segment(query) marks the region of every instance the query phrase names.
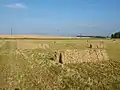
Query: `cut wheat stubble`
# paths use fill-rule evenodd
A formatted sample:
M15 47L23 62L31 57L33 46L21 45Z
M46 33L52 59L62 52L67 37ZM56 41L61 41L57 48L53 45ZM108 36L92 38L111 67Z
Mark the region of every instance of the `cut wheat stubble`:
M109 60L109 58L107 54L106 50L101 50L103 49L99 50L101 49L93 49L79 50L75 49L73 50L65 50L65 51L61 53L62 57L61 58L63 62L64 64L71 63L76 63L91 62L95 62L100 61ZM61 54L60 53L57 55L57 57ZM59 60L60 58L58 58L58 62Z

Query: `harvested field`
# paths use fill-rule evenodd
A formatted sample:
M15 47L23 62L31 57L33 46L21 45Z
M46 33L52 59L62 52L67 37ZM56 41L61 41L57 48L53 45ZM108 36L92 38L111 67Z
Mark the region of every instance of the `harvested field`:
M50 39L48 40L57 39L67 39L71 38L69 39L76 38L78 37L65 37L57 36L53 36L39 35L0 35L1 40L2 38L5 39L3 38L10 39L43 39L41 38L46 39Z
M120 55L120 45L116 43L115 43L111 40L103 40L101 41L105 41L100 46L101 40L93 40L92 39L87 42L83 38L83 40L79 39L81 40L1 40L0 43L1 44L0 49L0 89L7 90L15 90L15 88L19 88L19 90L115 90L120 89L119 85L120 79L120 59L119 61ZM59 53L62 53L62 63L58 63L59 57ZM92 48L88 48L90 43L91 45L92 43Z

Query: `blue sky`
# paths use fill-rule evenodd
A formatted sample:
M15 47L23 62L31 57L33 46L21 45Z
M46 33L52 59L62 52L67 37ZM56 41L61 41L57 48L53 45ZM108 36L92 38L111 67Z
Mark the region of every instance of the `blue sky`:
M12 26L13 30L13 33L16 34L37 34L56 35L77 35L80 33L84 35L108 35L114 32L119 31L120 31L120 0L0 0L0 34L8 34L10 33L10 29Z

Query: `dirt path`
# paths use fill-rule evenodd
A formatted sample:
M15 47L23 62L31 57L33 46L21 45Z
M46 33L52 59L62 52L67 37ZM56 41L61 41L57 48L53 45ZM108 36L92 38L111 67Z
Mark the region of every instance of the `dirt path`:
M0 67L1 66L4 64L4 65L1 70L2 70L1 74L3 74L3 78L4 77L2 81L0 82L4 81L4 85L2 86L1 84L0 88L5 88L7 90L12 90L14 88L18 87L17 84L18 86L17 74L19 71L17 65L16 67L16 63L17 63L15 59L17 57L13 57L15 56L14 53L14 48L13 44L15 44L11 42L7 42L4 44L5 45L1 47L4 49L3 51L8 53L6 55L2 53L1 55L2 59L1 60L3 63L0 63Z
M11 42L6 42L2 48L4 49L3 51L8 53L6 54L1 53L3 54L1 54L0 67L1 68L0 71L1 72L0 75L0 89L9 90L15 90L15 88L20 88L18 89L22 90L20 89L22 84L21 85L21 81L23 81L24 70L24 66L25 66L23 62L24 61L18 61L19 59L19 55L15 52L16 50L16 44L17 46L16 42L12 41L14 42L10 41Z

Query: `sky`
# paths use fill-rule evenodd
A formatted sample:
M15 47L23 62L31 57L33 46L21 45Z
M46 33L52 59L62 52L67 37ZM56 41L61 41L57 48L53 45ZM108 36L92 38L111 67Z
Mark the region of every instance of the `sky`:
M117 31L120 31L120 0L0 0L0 34L10 34L10 29L12 28L13 30L13 34L36 34L51 35L55 35L72 36L80 34L85 35L97 35L106 36Z

